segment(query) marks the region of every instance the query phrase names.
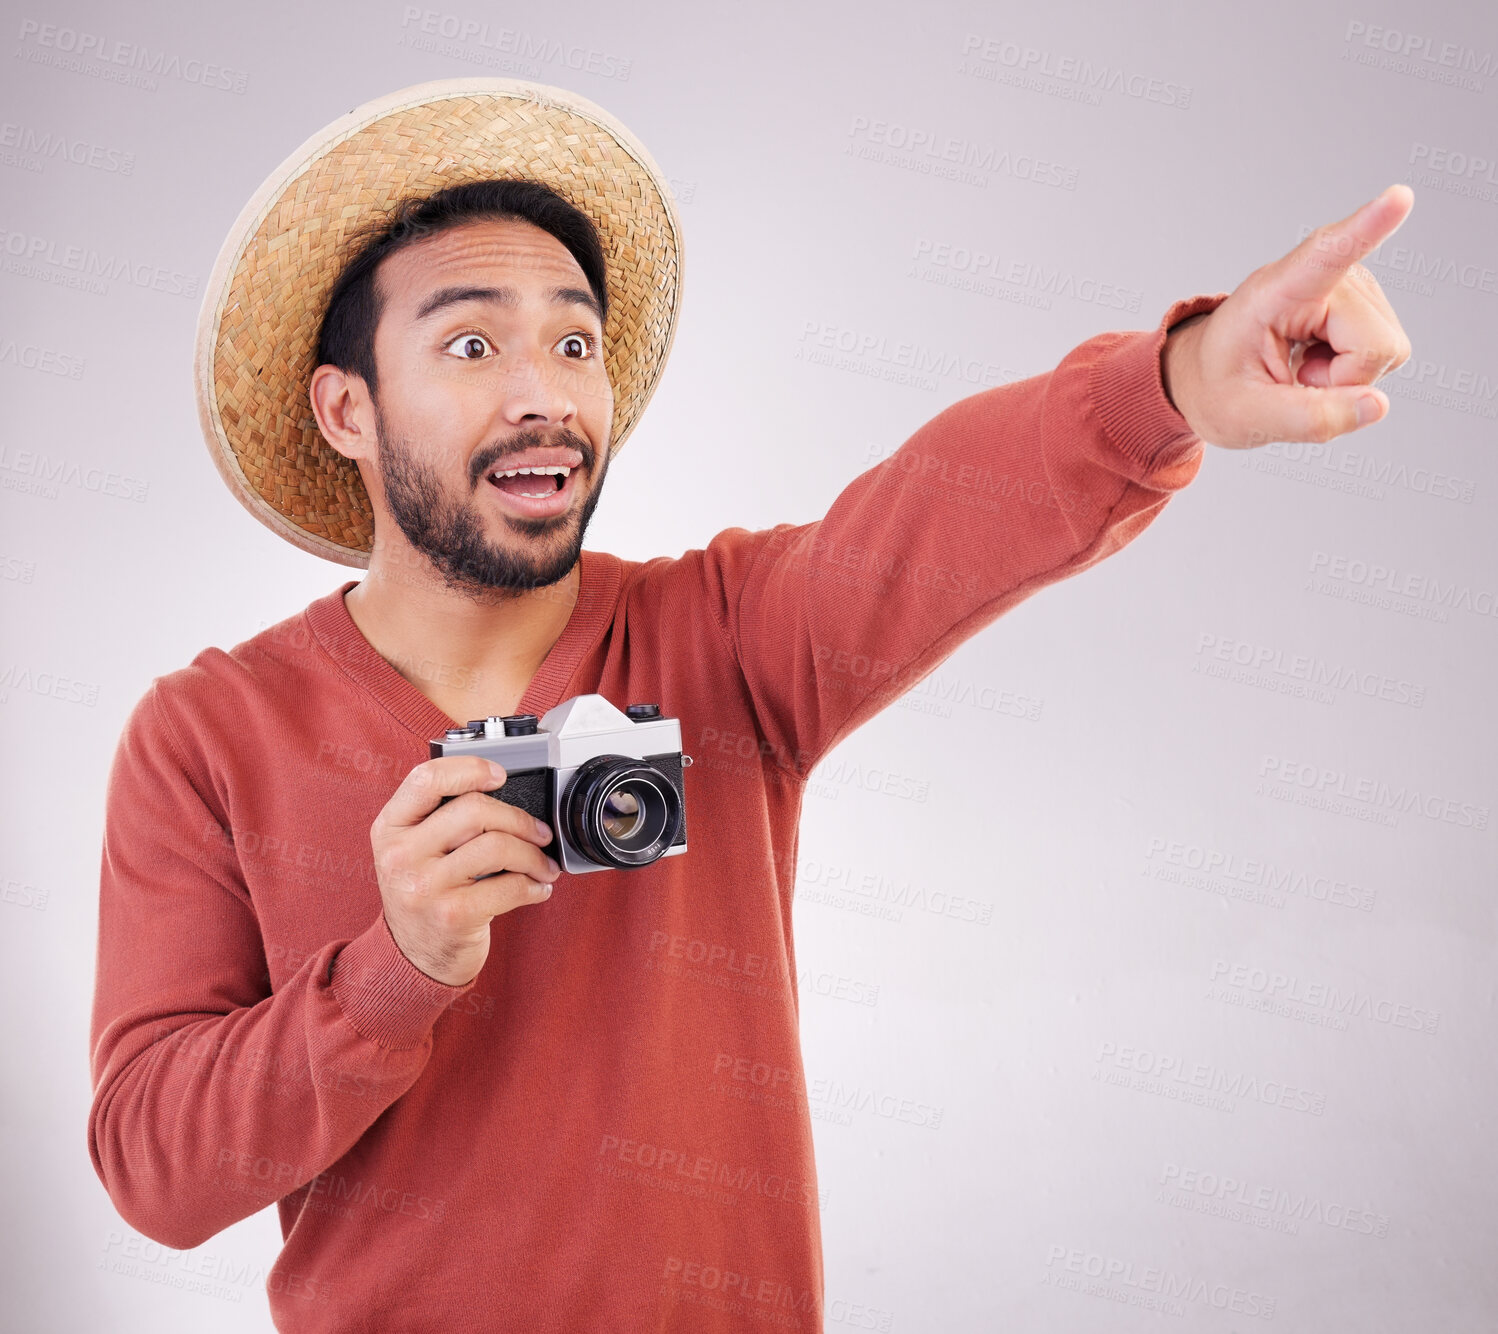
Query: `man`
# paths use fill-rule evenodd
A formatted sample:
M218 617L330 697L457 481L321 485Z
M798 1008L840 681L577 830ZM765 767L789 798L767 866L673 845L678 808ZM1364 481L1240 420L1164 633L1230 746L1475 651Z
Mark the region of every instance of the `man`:
M369 571L238 646L157 678L129 718L111 773L102 865L90 1152L124 1219L162 1244L188 1248L274 1201L286 1240L268 1283L277 1328L298 1331L822 1328L820 1212L801 1064L791 909L801 793L819 758L1015 603L1125 546L1197 472L1205 446L1330 439L1388 411L1373 381L1409 357L1408 340L1360 258L1400 225L1413 198L1398 186L1225 293L1174 303L1155 330L1094 336L1046 373L957 401L845 488L821 521L723 533L679 558L635 562L582 548L612 458L652 391L673 336L680 293L680 227L656 168L624 129L582 98L499 80L454 80L407 90L354 111L298 150L252 199L227 243L204 307L198 379L203 424L223 475L256 516L296 544ZM543 851L554 834L505 800L504 772L475 757L427 758L427 741L468 718L534 713L582 693L660 705L686 738L689 850L639 868L565 877Z

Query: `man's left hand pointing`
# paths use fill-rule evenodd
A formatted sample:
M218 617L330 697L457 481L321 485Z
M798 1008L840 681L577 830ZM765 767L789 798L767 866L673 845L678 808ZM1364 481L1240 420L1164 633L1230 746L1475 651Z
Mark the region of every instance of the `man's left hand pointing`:
M1251 448L1273 441L1325 441L1381 419L1390 408L1387 396L1370 385L1408 360L1412 346L1374 276L1357 261L1380 245L1403 222L1413 204L1413 190L1397 183L1342 221L1319 228L1287 255L1253 272L1214 310L1174 326L1162 354L1162 375L1167 394L1193 431L1205 442L1229 448Z

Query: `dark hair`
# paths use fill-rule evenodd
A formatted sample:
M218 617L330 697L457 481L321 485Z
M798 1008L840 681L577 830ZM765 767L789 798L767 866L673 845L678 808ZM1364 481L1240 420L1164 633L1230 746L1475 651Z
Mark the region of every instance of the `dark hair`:
M516 219L528 222L556 237L575 258L600 306L604 322L608 313L605 257L597 231L589 216L543 182L518 178L492 178L451 186L426 197L401 200L391 213L366 227L363 246L345 266L331 291L319 330L315 365L330 364L362 378L373 395L378 391L373 338L384 305L376 280L378 266L386 257L415 242L471 221Z

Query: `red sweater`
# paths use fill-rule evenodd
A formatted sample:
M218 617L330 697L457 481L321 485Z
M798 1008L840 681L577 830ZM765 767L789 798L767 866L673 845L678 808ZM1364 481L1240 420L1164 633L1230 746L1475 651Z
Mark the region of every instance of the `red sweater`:
M1205 448L1164 396L1158 361L1167 327L1226 295L1175 302L1154 331L1103 333L1080 344L1052 371L958 400L848 485L820 521L753 532L732 527L680 557L637 562L584 550L576 609L516 709L540 715L566 697L596 691L617 705L651 700L682 721L689 850L640 869L561 878L550 900L495 918L491 954L475 981L455 989L426 977L402 956L384 925L368 830L400 780L453 723L366 642L342 602L351 581L226 653L213 647L153 683L129 716L110 771L102 858L89 1146L95 1168L123 1219L152 1239L185 1249L275 1202L286 1241L267 1283L277 1328L285 1331L668 1330L822 1329L823 1281L819 1201L799 1039L792 905L799 813L806 777L826 753L1019 600L1120 550L1196 475ZM737 1097L755 1065L776 1072L774 1099ZM888 671L846 671L845 652L890 665Z

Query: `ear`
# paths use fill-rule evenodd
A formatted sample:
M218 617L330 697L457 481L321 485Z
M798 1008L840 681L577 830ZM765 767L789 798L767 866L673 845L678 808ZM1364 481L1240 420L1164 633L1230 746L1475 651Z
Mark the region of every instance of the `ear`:
M377 445L374 427L374 415L367 388L360 376L346 373L334 365L322 364L314 370L308 384L308 395L313 412L322 435L337 452L352 460L375 459Z

